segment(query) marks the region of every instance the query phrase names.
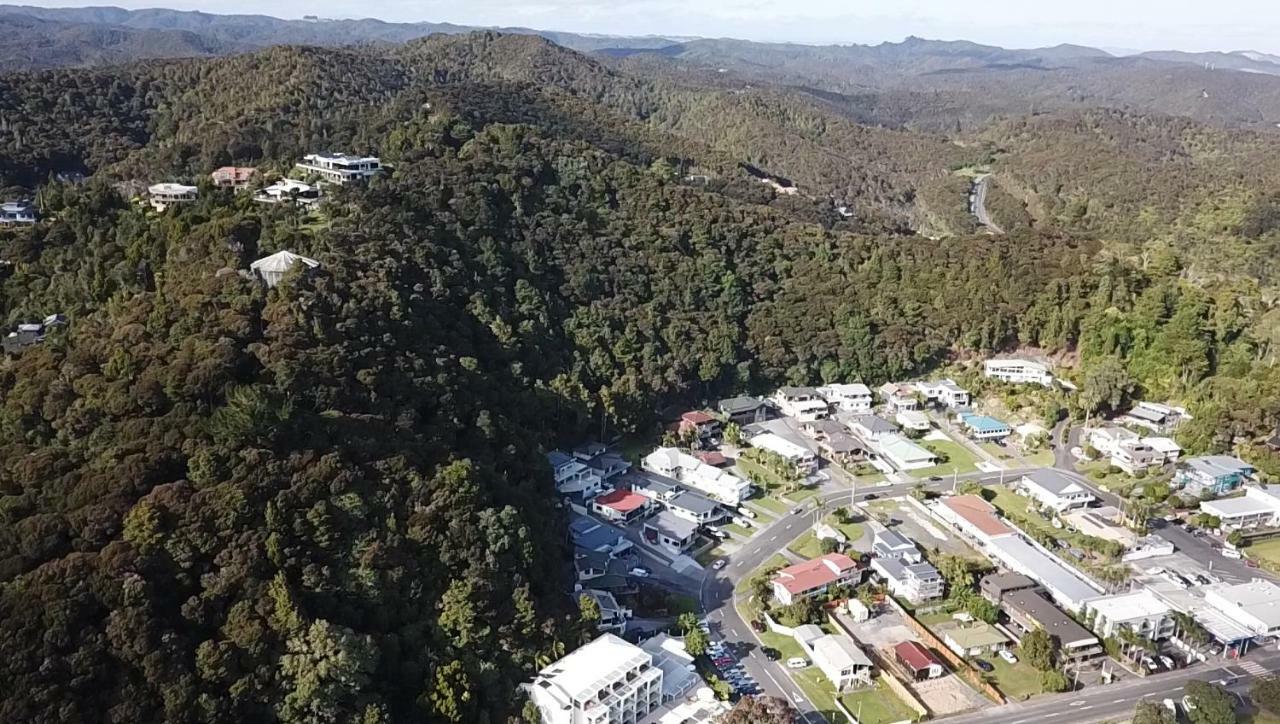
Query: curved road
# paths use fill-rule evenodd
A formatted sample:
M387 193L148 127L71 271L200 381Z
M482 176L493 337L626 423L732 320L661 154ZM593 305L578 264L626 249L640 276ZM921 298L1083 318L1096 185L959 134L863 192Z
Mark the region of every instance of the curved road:
M800 712L803 720L816 724L825 721L788 674L781 662L770 661L762 654L756 634L738 612L733 587L811 528L814 501L807 501L749 537L741 548L725 557L726 566L720 570L707 569L703 574L697 594L713 637L729 645L765 694L786 699ZM1155 676L1010 704L952 718L958 722L1001 722L1015 724L1062 717L1063 722L1099 721L1127 716L1140 698L1179 698L1181 686L1190 678L1217 679L1227 675L1221 664L1212 663ZM1198 560L1214 560L1214 572L1226 580L1246 580L1259 574L1238 561L1222 558L1208 542L1172 525L1153 531L1173 543L1176 548ZM1116 496L1097 489L1090 480L1076 472L1070 450L1077 442L1080 431L1064 421L1054 428L1055 469L1076 479L1107 504L1116 504ZM916 482L872 486L855 497L865 501L867 494L885 498L909 493ZM957 476L957 480L977 480L985 484L1016 479L1028 469L1016 469L995 473L973 473ZM824 505L849 503L850 491L830 482L816 498ZM1280 653L1268 649L1248 658L1271 672L1280 668ZM1240 678L1234 688L1244 692L1251 674L1235 664L1229 673ZM953 480L923 481L924 487L936 493L952 488Z
M972 213L980 224L988 229L992 234L1004 234L1003 230L992 220L987 210L985 202L990 183L990 175L984 175L976 180L973 187Z

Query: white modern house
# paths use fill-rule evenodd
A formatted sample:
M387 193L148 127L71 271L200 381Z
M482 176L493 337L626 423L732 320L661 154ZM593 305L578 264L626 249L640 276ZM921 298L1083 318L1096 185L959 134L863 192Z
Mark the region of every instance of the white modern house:
M663 670L654 664L652 654L612 634L605 634L541 670L532 682L523 686L540 711L543 724L637 724L663 704Z
M1041 363L1023 359L992 359L984 362L984 376L1012 384L1024 384L1033 383L1048 387L1053 386L1054 378L1048 366Z
M899 383L887 382L878 389L878 393L890 411L897 412L907 410L917 410L921 407L914 386L908 383Z
M169 182L151 185L148 190L150 205L157 211L163 211L171 206L196 201L199 196L199 187Z
M5 201L0 206L0 225L27 225L34 224L38 218L35 208L29 203L24 201Z
M1042 505L1060 513L1089 506L1097 498L1088 489L1070 477L1054 469L1044 468L1024 474L1017 485L1019 491Z
M873 399L871 389L863 384L856 383L852 384L833 384L817 388L818 393L832 406L838 410L847 412L858 413L868 412L872 409Z
M967 407L972 400L969 391L960 386L953 379L945 378L943 379L917 383L916 388L925 399L931 404L950 408Z
M363 157L344 154L308 154L295 167L305 174L313 174L319 176L324 182L337 185L344 185L365 181L382 172L383 167L378 157Z
M286 249L276 253L257 260L250 265L250 271L264 282L269 289L277 286L291 270L300 265L309 271L318 268L322 265L316 260L296 254Z
M806 447L793 442L774 433L766 432L750 438L748 442L753 447L771 452L778 455L789 462L802 474L810 474L818 469L818 457L813 451Z
M874 443L886 437L898 434L900 428L892 422L871 413L841 417L848 429L865 443L869 444Z
M693 455L672 447L659 447L643 459L643 468L674 479L707 495L722 503L737 507L750 494L751 484L727 471L705 463Z
M779 388L771 398L782 414L802 422L828 418L830 412L829 404L816 388L808 387L801 387L789 386Z
M555 487L558 494L571 498L576 502L584 503L597 496L602 491L602 481L598 474L583 462L571 455L555 449L545 455L552 468Z
M1244 487L1244 496L1223 498L1200 503L1200 512L1219 518L1224 529L1233 530L1280 526L1280 486L1272 485L1249 485Z
M265 187L253 196L253 201L269 204L290 203L302 206L309 206L319 202L321 196L320 187L291 179L283 179Z
M871 683L872 663L869 658L855 642L847 636L826 634L810 642L812 661L828 678L837 691L843 692L855 687Z
M1094 612L1094 630L1104 638L1113 636L1120 628L1125 627L1148 639L1159 640L1167 638L1173 634L1175 627L1172 608L1148 589L1143 588L1132 592L1096 598L1087 602L1087 610Z
M928 432L932 426L928 416L924 412L911 410L904 410L896 414L895 421L902 429L921 433Z

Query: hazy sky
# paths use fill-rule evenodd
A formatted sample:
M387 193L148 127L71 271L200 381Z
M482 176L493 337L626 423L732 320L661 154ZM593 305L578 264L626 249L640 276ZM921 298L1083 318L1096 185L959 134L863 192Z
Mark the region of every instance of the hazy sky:
M374 17L395 21L443 21L476 25L512 25L595 33L692 35L786 41L874 43L912 35L945 39L966 39L1011 47L1030 47L1068 42L1113 48L1211 50L1256 50L1280 54L1280 0L467 0L276 0L270 4L254 0L162 0L158 1L104 0L73 2L36 0L33 4L51 7L109 4L132 8L161 6L224 13L263 13L284 17L318 14L329 17Z

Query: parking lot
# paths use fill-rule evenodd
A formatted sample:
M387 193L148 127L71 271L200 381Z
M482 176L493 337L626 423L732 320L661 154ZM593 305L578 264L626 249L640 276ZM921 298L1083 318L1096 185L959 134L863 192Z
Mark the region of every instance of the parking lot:
M719 677L728 683L736 695L757 695L761 693L759 685L745 669L730 647L721 640L713 638L709 646L708 655ZM712 636L710 628L706 621L700 621L698 625L708 636Z

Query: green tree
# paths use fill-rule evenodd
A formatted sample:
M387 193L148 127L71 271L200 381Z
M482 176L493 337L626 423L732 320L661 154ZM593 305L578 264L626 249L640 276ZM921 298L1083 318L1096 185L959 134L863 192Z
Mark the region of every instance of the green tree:
M1176 717L1159 702L1144 698L1137 703L1130 724L1176 724Z
M1231 694L1218 685L1193 679L1185 685L1186 696L1195 707L1188 712L1188 718L1195 724L1232 724L1236 723L1235 701Z
M287 652L280 660L281 673L289 683L278 711L281 722L330 722L351 719L354 713L363 709L363 693L377 664L377 653L371 637L358 635L347 629L319 619L287 642Z
M1084 382L1079 394L1080 406L1089 413L1097 413L1104 410L1109 411L1119 410L1131 396L1135 388L1135 382L1122 361L1115 357L1106 357L1091 363L1086 372Z
M1255 705L1263 710L1273 714L1280 714L1280 677L1273 675L1254 679L1250 691L1251 698Z
M1022 658L1028 661L1033 667L1042 672L1049 671L1055 668L1057 662L1059 650L1059 644L1056 638L1043 628L1036 628L1025 635L1019 644L1019 652Z
M684 635L684 643L689 654L693 656L702 656L707 652L710 642L709 636L699 628L695 627L686 631Z
M1061 692L1068 691L1071 687L1072 683L1069 677L1061 670L1055 668L1040 671L1040 678L1041 688L1047 692Z

